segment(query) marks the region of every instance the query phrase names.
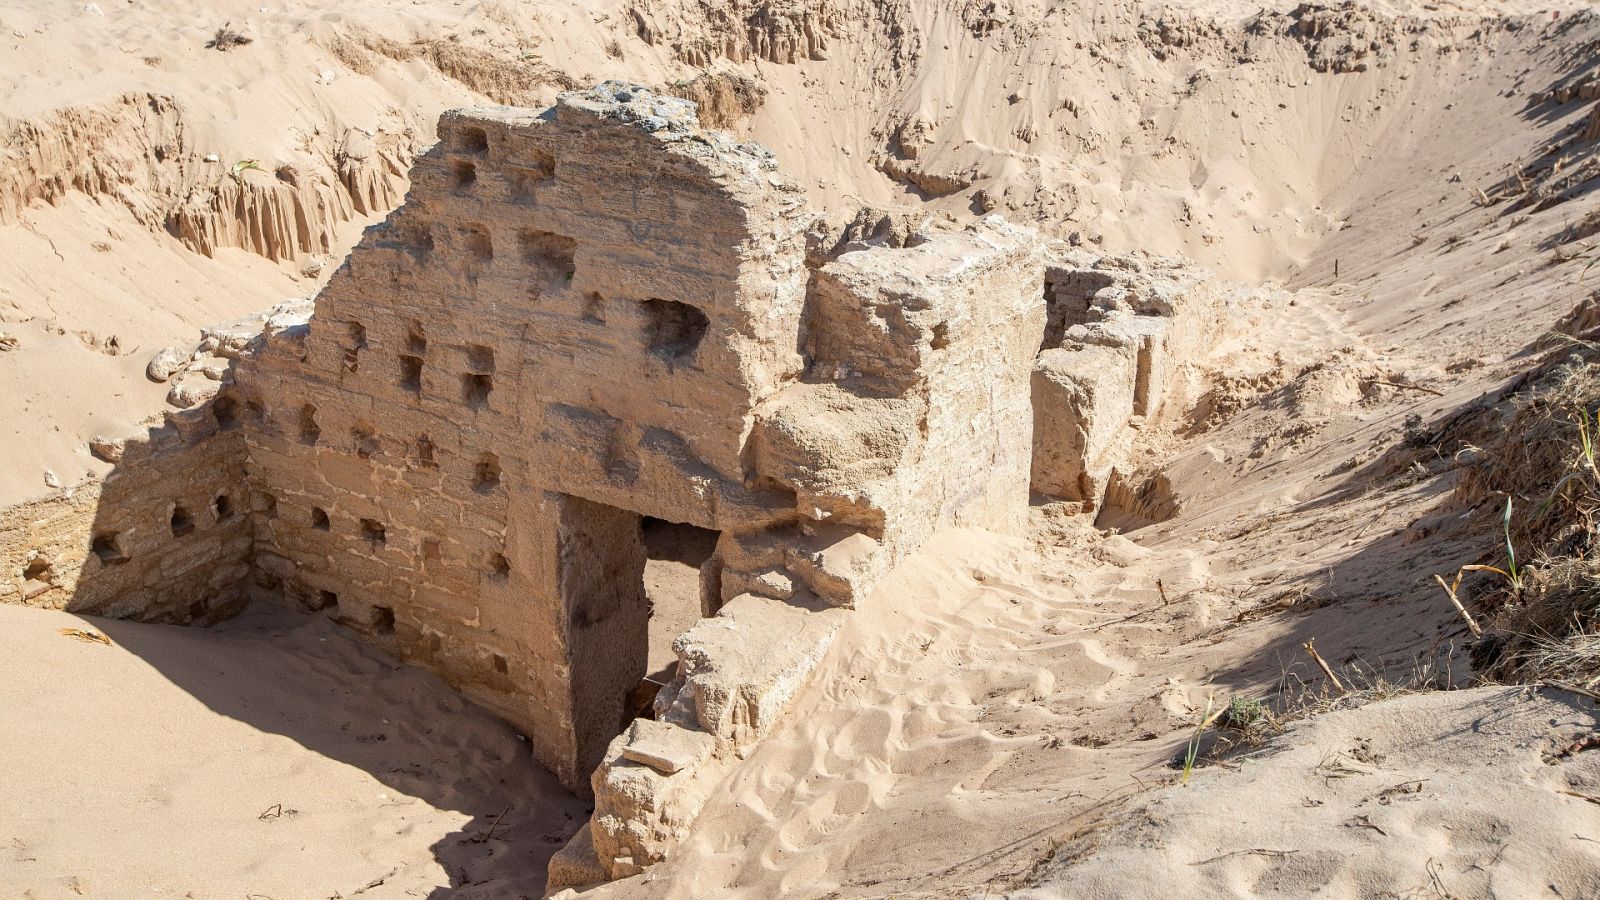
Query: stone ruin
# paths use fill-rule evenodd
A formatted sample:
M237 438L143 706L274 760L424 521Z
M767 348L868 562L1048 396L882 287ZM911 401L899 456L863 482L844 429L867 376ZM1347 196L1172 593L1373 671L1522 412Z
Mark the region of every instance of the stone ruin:
M1221 335L1226 297L1195 270L1177 258L1136 255L1104 256L1056 247L1045 274L1047 325L1031 382L1035 421L1031 481L1037 497L1075 502L1106 524L1127 525L1168 519L1178 511L1162 474L1144 475L1133 460L1132 446L1142 432L1179 419L1195 396L1199 380L1193 360L1210 349Z
M594 792L594 818L551 863L551 889L631 875L667 856L713 788L762 739L820 661L848 613L898 563L941 527L1019 530L1033 494L1095 505L1115 470L1114 446L1134 418L1154 416L1206 314L1185 316L1179 281L1139 282L1140 262L1101 262L992 217L964 228L851 231L820 241L816 217L766 149L700 128L694 104L610 81L539 112L498 106L444 114L436 147L416 161L407 202L365 236L317 299L209 331L173 387L175 409L137 438L92 444L114 472L0 514L0 600L154 621L209 622L234 614L253 598L325 612L403 660L425 666L526 734L537 758L574 790ZM712 548L698 567L698 603L662 671L651 671L652 600L643 585L649 527L693 528Z

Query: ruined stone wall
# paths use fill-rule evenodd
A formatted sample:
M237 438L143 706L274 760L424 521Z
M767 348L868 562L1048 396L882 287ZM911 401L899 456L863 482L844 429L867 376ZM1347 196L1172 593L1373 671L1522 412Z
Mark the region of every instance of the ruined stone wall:
M167 414L163 422L138 438L99 444L96 451L117 464L104 479L90 478L48 496L0 511L0 601L113 617L166 622L212 621L236 613L246 599L251 549L251 498L245 483L242 409L230 399L223 404L221 421L211 405Z
M1043 308L1036 294L1044 264L1034 233L995 220L964 231L935 234L908 248L881 247L846 253L818 270L811 284L805 339L809 366L805 378L774 399L757 432L757 467L775 481L795 491L808 523L805 535L791 539L792 547L818 546L814 554L791 555L790 568L814 592L837 603L855 603L883 571L941 527L959 525L1011 530L1021 523L1027 506L1029 446L1015 436L1032 432L1027 384L1043 328ZM740 585L748 591L766 594L760 585Z
M406 658L426 664L528 733L540 758L570 784L580 783L625 719L622 689L642 677L642 599L619 599L639 553L636 520L644 514L718 530L756 529L794 516L792 496L750 479L743 454L758 402L801 367L796 336L804 296L803 205L782 183L767 152L698 130L691 104L611 86L586 94L569 94L547 114L504 108L446 114L439 145L415 166L411 200L364 240L322 294L303 341L281 341L260 356L244 391L267 409L265 426L250 434L252 478L280 507L261 539L259 566L309 608L336 606L339 616ZM590 656L611 653L601 674Z
M308 324L272 336L251 356L239 394L265 411L248 435L252 484L278 511L260 525L257 582L313 609L327 608L403 658L427 665L528 735L540 760L574 786L596 767L598 845L612 877L657 859L721 771L762 737L826 649L839 624L829 608L859 603L891 566L944 524L1015 528L1026 514L1030 432L1027 382L1044 327L1042 245L1033 233L996 220L906 246L845 253L816 270L806 267L807 208L766 151L699 128L691 104L611 82L589 92L567 94L547 113L498 108L451 112L440 120L441 144L416 164L409 202L364 240L324 291ZM644 515L721 532L701 578L708 621L677 641L678 674L657 696L653 738L706 750L666 781L639 771L637 741L623 734L644 669L649 610L641 585ZM619 798L653 790L644 816Z
M905 396L918 407L919 417L889 481L895 494L885 500L891 519L887 536L897 560L942 527L979 527L1005 532L1020 528L1026 516L1030 447L1016 437L1032 428L1027 386L1044 322L1035 289L1042 279L1044 259L1032 230L1010 227L997 218L964 231L939 235L910 248L847 254L823 270L822 276L852 285L858 315L841 317L846 327L903 318L912 334L870 327L852 331L912 349ZM847 343L829 352L836 360L858 358L855 347Z
M1111 486L1128 478L1128 450L1140 430L1162 423L1181 413L1190 393L1194 362L1210 351L1221 328L1222 297L1200 272L1176 259L1138 255L1102 256L1057 247L1044 279L1049 320L1033 376L1033 427L1032 488L1039 496L1082 503L1086 511L1100 511Z
M660 859L693 819L711 786L764 737L825 654L849 607L863 601L891 567L944 525L1015 529L1026 517L1031 442L1029 380L1045 326L1042 244L1034 233L994 219L881 247L855 241L806 259L811 213L766 150L699 127L693 104L611 81L540 112L498 107L446 113L437 146L413 168L408 202L364 238L314 304L280 307L246 331L223 328L174 380L170 435L125 449L128 465L72 508L104 518L87 536L48 522L62 562L77 565L91 545L128 558L81 563L96 582L10 589L37 598L60 590L99 612L183 620L227 612L252 593L328 613L403 659L426 666L528 735L537 757L571 787L594 786L596 819L567 858L571 872L618 878ZM640 720L651 608L643 588L645 516L719 531L715 552L701 569L703 619L675 641L676 673Z

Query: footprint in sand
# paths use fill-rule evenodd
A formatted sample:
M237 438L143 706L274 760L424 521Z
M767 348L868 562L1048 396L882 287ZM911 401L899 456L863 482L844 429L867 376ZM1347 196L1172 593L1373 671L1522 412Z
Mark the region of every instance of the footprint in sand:
M1070 686L1072 692L1087 696L1098 703L1106 700L1115 681L1137 673L1137 667L1118 652L1108 651L1100 641L1086 638L1072 641L1060 646L1051 667L1059 684Z
M866 756L883 757L889 749L893 736L899 729L899 717L888 708L869 708L856 715L837 732L829 743L830 761L837 769L850 761Z

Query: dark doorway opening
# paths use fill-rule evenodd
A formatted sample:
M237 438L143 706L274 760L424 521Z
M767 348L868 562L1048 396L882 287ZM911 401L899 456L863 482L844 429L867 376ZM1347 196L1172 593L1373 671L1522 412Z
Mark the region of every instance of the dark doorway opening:
M677 658L671 643L711 609L720 590L714 553L718 532L657 519L570 496L563 498L561 537L561 588L569 614L573 713L579 768L588 771L598 763L608 742L638 717L653 717L655 695L676 676Z

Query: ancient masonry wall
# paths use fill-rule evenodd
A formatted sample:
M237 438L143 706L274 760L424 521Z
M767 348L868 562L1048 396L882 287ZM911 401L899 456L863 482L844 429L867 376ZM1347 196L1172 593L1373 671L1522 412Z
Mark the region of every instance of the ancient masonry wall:
M805 233L814 218L766 150L699 127L693 104L612 82L564 96L547 112L493 107L445 114L438 145L414 166L408 202L367 235L317 299L314 311L277 310L252 337L229 340L238 357L216 383L191 372L175 381L173 402L191 403L149 441L126 444L117 473L103 482L2 520L6 573L41 574L17 547L45 548L53 567L93 577L16 580L11 597L107 614L186 620L224 613L252 593L328 613L403 659L427 666L526 733L538 758L570 785L596 791L596 818L551 869L556 884L630 875L670 853L712 786L765 735L822 657L847 612L899 561L947 524L1013 530L1026 519L1032 435L1029 383L1045 327L1043 246L1033 232L993 219L891 248L856 246L807 264ZM653 699L641 696L650 608L642 588L644 516L717 531L716 551L701 569L703 619L675 642L677 674Z
M743 451L758 401L801 367L794 336L804 298L800 202L773 186L771 157L757 148L694 140L692 108L641 96L636 100L570 95L549 115L505 108L447 115L441 122L441 144L413 170L413 199L359 247L321 296L304 346L282 343L261 358L247 388L268 408L266 427L250 434L253 482L278 498L280 512L258 550L259 565L306 606L336 605L339 616L408 658L430 666L528 733L540 758L570 784L581 784L626 718L626 692L644 677L643 633L649 612L632 570L643 565L637 522L642 514L720 531L751 531L793 516L793 496L748 477Z
M179 623L215 621L238 612L247 597L247 577L253 544L251 498L245 483L244 409L231 400L222 404L173 412L139 438L97 444L96 452L119 464L105 479L89 479L36 500L0 510L0 600L102 616Z

